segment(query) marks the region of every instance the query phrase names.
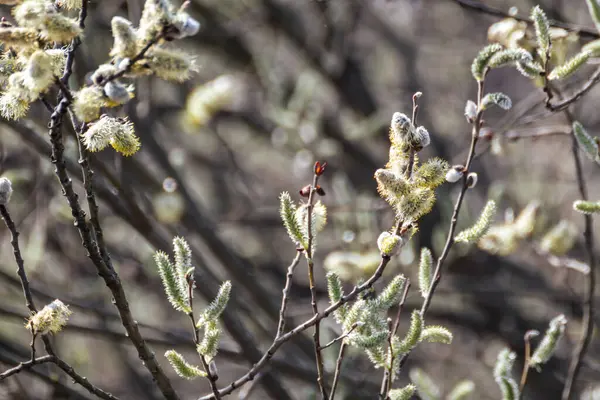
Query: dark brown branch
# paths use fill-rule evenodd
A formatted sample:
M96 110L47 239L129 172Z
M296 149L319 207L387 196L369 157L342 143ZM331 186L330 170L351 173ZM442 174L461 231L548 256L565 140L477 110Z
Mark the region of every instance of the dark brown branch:
M589 269L589 273L584 275L585 283L585 289L583 301L583 327L580 339L572 358L562 395L562 400L570 400L572 396L572 389L576 381L582 365L583 359L591 341L594 328L594 315L595 313L593 299L596 283L595 273L596 263L594 252L594 237L592 216L588 214L584 214L585 228L584 233L585 249L587 254ZM586 184L583 175L582 164L579 152L579 147L574 134L572 135L572 153L576 171L576 177L581 200L587 201L588 197Z
M85 217L85 213L81 207L78 197L73 188L72 182L67 171L64 156L64 147L62 133L62 124L72 98L66 84L70 76L74 59L74 53L79 44L78 39L74 39L67 53L67 61L62 80L60 101L54 110L50 118L49 133L52 150L51 160L55 167L55 171L72 212L75 224L79 231L84 247L88 251L88 256L94 264L98 272L111 292L122 322L144 365L148 369L165 398L169 399L178 400L179 398L167 377L158 363L153 352L149 349L140 333L139 328L131 313L126 295L119 278L111 263L109 255L103 258L97 243L94 239ZM83 1L84 7L80 14L80 25L83 24L86 14L87 1Z
M550 110L556 112L565 110L567 107L580 99L596 85L600 80L600 68L598 68L590 77L580 89L568 98L556 104L551 103L549 98L545 106Z
M583 233L588 262L589 272L584 275L585 283L585 288L583 296L583 327L578 345L573 354L566 381L561 395L562 400L571 400L573 389L583 362L583 359L591 341L594 328L594 316L595 312L593 300L595 290L596 282L595 268L596 262L594 251L594 236L592 216L588 214L584 214L585 228ZM583 169L577 140L573 131L572 134L572 143L571 150L576 173L576 179L581 200L588 201L588 196L587 188L583 174ZM558 97L562 97L561 93L550 85L547 85L547 96L546 107L551 110L549 100L552 96L555 91ZM571 112L568 108L564 108L564 112L567 119L572 126L574 118Z

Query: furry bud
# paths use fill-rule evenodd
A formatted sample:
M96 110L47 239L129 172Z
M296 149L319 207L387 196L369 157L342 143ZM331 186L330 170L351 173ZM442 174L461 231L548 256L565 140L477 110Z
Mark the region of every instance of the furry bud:
M60 300L56 299L51 303L47 305L40 311L30 317L27 323L27 328L37 334L57 333L59 331L65 326L69 317L72 313L66 305Z
M478 173L472 172L468 174L467 179L467 186L468 188L472 188L476 186L478 179L478 175L476 174Z
M391 234L391 233L386 231L381 233L377 241L378 248L383 255L388 256L392 256L396 255L403 245L403 240L400 236Z
M108 82L104 85L104 92L105 96L113 102L119 105L123 104L127 102L131 99L131 94L127 87L117 81L113 80Z
M8 178L4 177L3 177L1 178L0 179L0 205L7 205L10 200L13 191L11 182Z
M464 166L460 165L455 165L450 168L446 174L445 178L447 182L453 183L457 182L459 180L463 177L464 173Z

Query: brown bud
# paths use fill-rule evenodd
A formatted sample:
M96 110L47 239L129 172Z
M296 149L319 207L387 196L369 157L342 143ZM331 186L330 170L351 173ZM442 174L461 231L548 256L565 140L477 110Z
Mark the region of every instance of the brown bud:
M323 162L323 164L322 164L318 161L316 161L314 167L314 171L315 175L320 176L325 172L325 169L327 165L327 162Z

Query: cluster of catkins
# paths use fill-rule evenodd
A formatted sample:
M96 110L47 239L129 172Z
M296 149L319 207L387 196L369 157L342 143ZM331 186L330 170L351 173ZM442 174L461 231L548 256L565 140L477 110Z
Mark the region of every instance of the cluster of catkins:
M120 16L113 17L111 23L114 42L110 55L111 61L98 67L91 76L92 85L85 87L76 93L73 107L76 115L81 121L91 124L83 135L83 141L89 151L100 151L110 144L114 149L126 156L134 154L140 148L139 139L135 136L132 124L125 118L115 118L100 114L103 108L121 106L133 97L134 86L122 83L117 77L135 78L146 75L155 75L166 80L180 82L188 79L195 68L194 57L178 49L167 47L164 43L196 34L199 29L199 23L184 11L185 5L176 10L168 0L146 0L140 22L137 28L128 20Z
M154 256L167 298L175 310L185 313L193 317L192 297L195 286L194 275L195 268L192 263L192 252L185 238L177 237L173 239L174 259L170 259L168 255L161 251L157 251ZM218 320L226 307L229 300L232 286L230 281L226 281L221 286L215 298L201 313L195 321L195 325L202 338L197 340L196 349L198 353L206 362L210 362L216 356L222 331ZM165 355L178 375L186 379L193 379L206 376L205 372L195 365L188 363L182 355L173 350L168 350Z
M131 155L140 148L139 139L135 136L132 124L125 118L114 118L102 113L105 109L122 106L133 97L134 86L123 83L119 78L134 78L147 75L155 75L163 79L179 82L188 79L195 68L194 57L180 50L169 47L165 43L196 34L200 26L198 22L185 12L186 4L177 10L168 0L146 0L140 22L137 28L127 19L117 16L112 19L111 24L114 42L110 55L112 60L99 66L91 75L92 84L74 93L72 109L79 121L86 123L87 128L83 135L83 142L89 151L100 151L109 145L124 155ZM26 115L30 105L44 95L64 73L68 48L58 47L80 38L82 30L78 19L69 16L70 11L82 8L82 0L53 1L49 0L0 0L0 3L14 5L12 12L18 27L3 21L0 27L0 40L5 48L0 63L0 82L4 88L0 100L0 114L6 119L19 119Z
M390 142L389 161L384 169L378 169L375 173L379 193L394 209L400 222L404 226L416 226L416 221L431 210L435 201L435 194L434 189L444 182L449 167L447 162L439 158L433 158L422 164L419 164L417 153L430 144L430 136L427 130L421 126L417 127L412 123L411 119L404 114L397 112L393 116L390 128ZM397 248L398 238L393 236L387 240L394 244L390 246L383 246Z

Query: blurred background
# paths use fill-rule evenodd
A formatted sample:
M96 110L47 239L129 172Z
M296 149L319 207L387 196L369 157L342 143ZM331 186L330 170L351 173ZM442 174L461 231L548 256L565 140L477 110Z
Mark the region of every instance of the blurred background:
M127 159L110 150L93 154L92 162L105 237L141 330L184 400L210 393L206 381L186 381L176 376L162 354L172 347L194 359L193 338L185 316L173 310L164 295L152 256L155 249L170 252L173 235L185 236L192 246L197 277L197 308L213 298L221 281L231 279L234 291L222 324L226 331L217 360L220 388L247 371L273 341L286 271L296 252L278 216L278 195L284 190L300 201L298 190L312 180L312 164L317 160L329 162L321 183L329 216L326 229L319 235L316 263L320 309L327 306L325 271L336 270L349 286L369 276L379 260L375 238L393 224L393 212L377 195L373 172L388 162L388 124L395 110L410 115L412 93L422 91L418 122L429 130L433 143L419 155L423 160L438 155L453 164L465 163L471 130L463 115L465 102L476 97L476 85L470 74L471 61L488 40L488 29L510 12L526 18L531 7L539 3L551 19L569 22L579 33L565 34L565 53L572 54L596 36L584 1L325 0L191 0L189 12L201 22L200 34L179 44L196 57L198 72L182 86L147 77L136 82L136 98L114 114L129 115L143 144L140 152ZM568 121L563 114L552 115L543 108L543 91L514 69L492 71L486 82L487 91L503 91L513 99L513 109L486 112L486 134L472 168L480 175L477 187L468 193L459 222L459 230L473 222L489 197L498 200L498 236L491 252L459 244L453 248L426 322L447 326L455 334L452 345L422 344L414 351L393 387L405 386L410 370L421 367L446 394L463 378L475 381L474 399L499 399L500 393L491 373L498 352L507 345L519 355L516 370L520 371L524 349L523 334L532 328L543 332L552 318L564 312L570 322L555 357L540 372L531 371L525 393L527 399L559 399L572 351L581 333L583 275L565 264L586 258L582 243L583 217L572 210L572 202L578 198ZM2 175L11 178L15 191L9 207L18 227L26 267L38 307L60 297L74 312L65 330L53 338L58 354L93 383L123 399L161 399L123 330L107 289L87 257L54 173L46 127L50 115L42 106L34 106L28 121L0 122L0 162ZM316 382L311 330L282 346L267 371L230 398L263 399L277 398L271 383L278 380L292 399L316 399ZM30 336L23 324L27 315L7 229L0 227L0 363L2 371L28 358ZM118 14L138 23L143 0L91 1L83 46L79 49L71 86L80 87L97 65L107 61L112 42L110 19ZM435 209L421 220L419 233L390 264L379 288L396 272L416 279L419 249L426 245L438 256L443 246L458 185L441 185ZM42 365L0 383L0 399L86 399L92 397L53 366ZM348 350L337 395L341 399L374 399L383 376L360 351ZM312 316L305 261L297 269L291 293L288 329ZM600 390L592 392L600 380L600 344L596 334L584 362L575 398L600 399ZM573 115L594 134L600 126L597 109L600 91L594 90L573 108ZM74 133L65 128L69 172L84 201ZM524 238L505 237L501 231L520 215L536 225ZM592 199L600 199L598 166L584 158L584 174ZM401 319L400 332L406 331L409 312L423 301L414 284ZM562 86L566 94L579 88L594 69L588 65ZM327 381L331 382L338 350L337 344L324 352ZM322 323L322 343L337 337L341 328L331 318ZM558 234L563 252L548 244L547 233L564 219ZM10 19L10 9L2 6L0 13Z

